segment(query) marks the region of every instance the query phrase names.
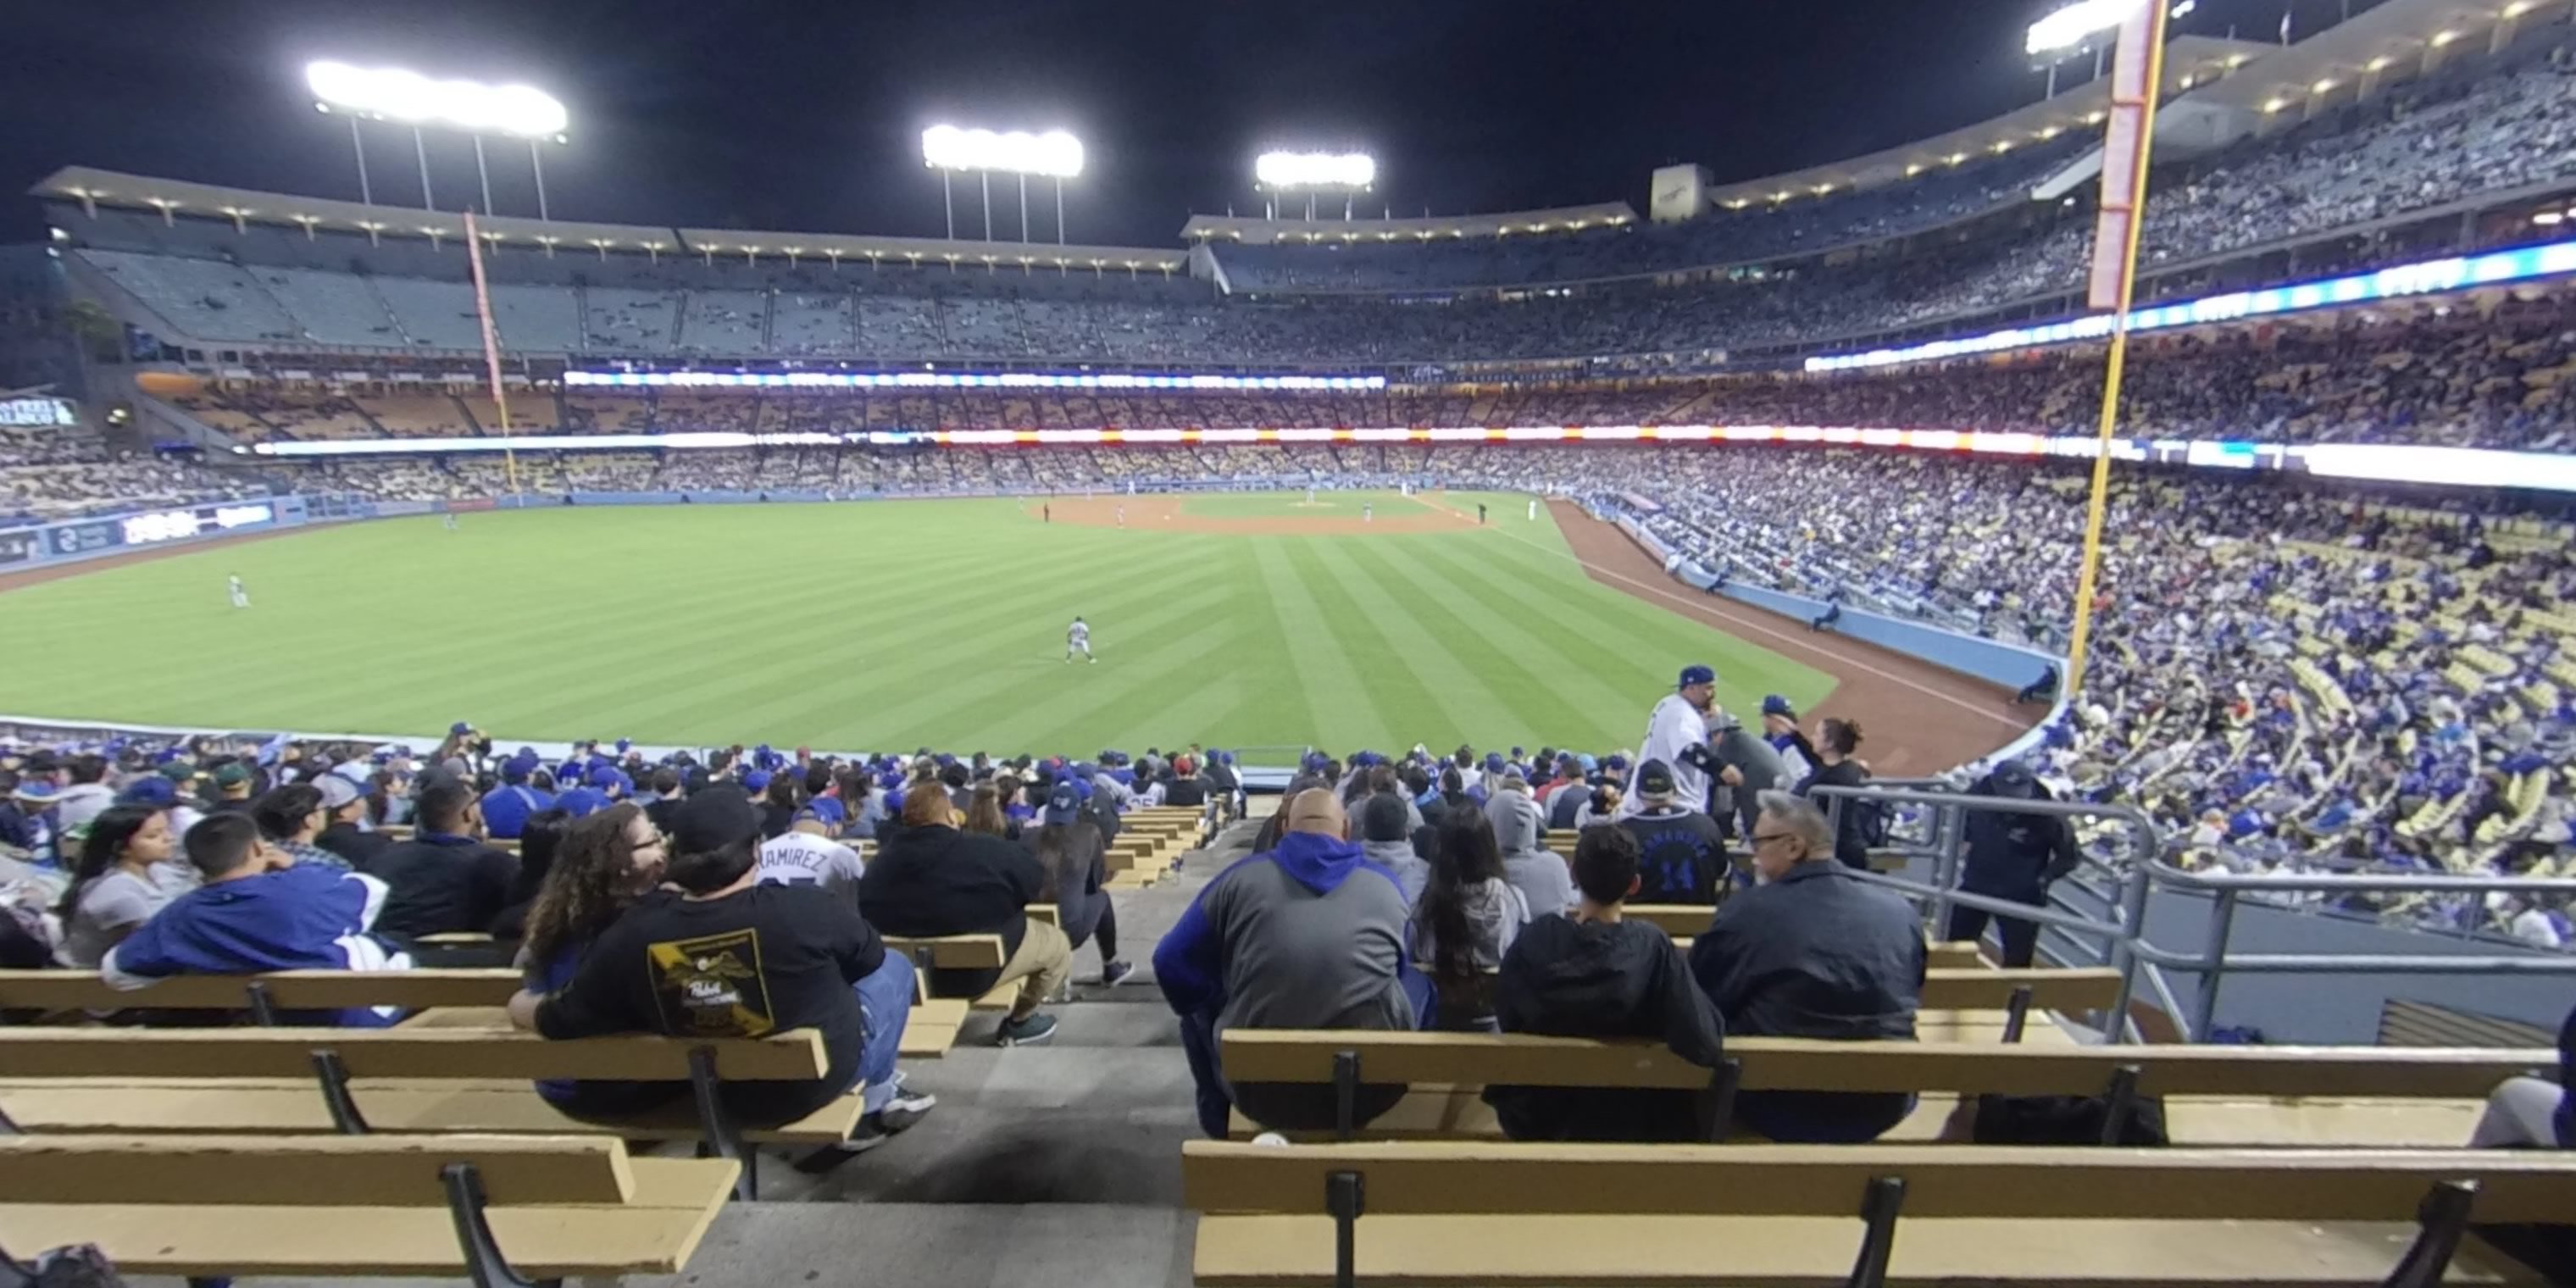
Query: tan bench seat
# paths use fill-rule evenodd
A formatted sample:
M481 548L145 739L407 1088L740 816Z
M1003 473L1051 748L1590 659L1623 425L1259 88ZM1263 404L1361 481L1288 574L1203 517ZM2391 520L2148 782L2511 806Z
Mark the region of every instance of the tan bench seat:
M509 1270L534 1278L680 1273L731 1192L738 1167L730 1160L628 1158L614 1139L543 1136L141 1136L26 1136L0 1139L0 1245L15 1249L95 1242L127 1275L290 1275L329 1278L460 1275L468 1263L441 1169L468 1164L490 1205L477 1209Z
M452 1006L502 1006L521 986L521 975L511 970L427 968L403 971L361 972L341 970L284 971L242 976L202 975L173 976L132 991L113 988L98 975L74 971L0 970L0 1007L55 1011L139 1008L198 1009L246 1009L251 982L261 984L273 1005L282 1010L335 1009L370 1006L395 1006L412 1010Z
M2409 1219L2437 1184L2474 1180L2477 1221L2553 1220L2576 1208L2576 1159L2552 1153L2047 1149L1964 1146L1656 1146L1409 1143L1271 1147L1192 1141L1183 1147L1186 1203L1200 1212L1194 1275L1200 1285L1307 1285L1334 1281L1333 1176L1355 1177L1362 1210L1351 1231L1359 1280L1412 1285L1615 1284L1842 1285L1852 1276L1864 1197L1891 1180L1902 1186L1882 1215L1893 1228L1887 1282L1906 1285L1996 1281L2093 1285L2378 1284L2407 1247ZM2472 1248L2453 1261L2453 1283L2538 1283L2537 1277Z
M1625 905L1625 917L1656 925L1677 941L1685 944L1709 926L1715 911L1714 906L1679 904L1632 904ZM1972 967L1986 964L1975 942L1934 940L1927 943L1928 964L1932 967Z
M1728 1042L1726 1052L1742 1064L1741 1089L1923 1093L1923 1104L1883 1140L1934 1141L1962 1094L2075 1095L2098 1093L2123 1066L2137 1069L2140 1094L2165 1096L2167 1132L2175 1144L2260 1147L2365 1146L2444 1149L2464 1143L2493 1084L2555 1062L2548 1050L2336 1047L1986 1045L1747 1038ZM1500 1137L1500 1126L1479 1097L1488 1083L1589 1087L1704 1088L1713 1076L1654 1044L1516 1035L1234 1030L1224 1035L1222 1061L1230 1079L1270 1082L1330 1082L1338 1052L1356 1052L1364 1082L1410 1084L1409 1094L1360 1132L1369 1138ZM1245 1137L1259 1128L1237 1115L1231 1131Z

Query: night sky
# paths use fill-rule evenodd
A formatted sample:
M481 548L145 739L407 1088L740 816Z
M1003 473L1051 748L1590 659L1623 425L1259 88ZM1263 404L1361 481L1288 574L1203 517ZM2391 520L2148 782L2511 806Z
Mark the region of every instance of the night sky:
M2022 28L2062 0L1312 0L1256 4L1219 0L994 0L684 3L661 0L60 0L10 6L8 108L0 113L0 182L15 194L58 165L72 164L353 200L358 194L344 121L315 113L301 85L303 63L321 57L546 88L569 106L572 142L545 159L553 215L613 222L938 236L940 184L919 162L918 133L932 123L1074 130L1088 145L1089 173L1066 188L1073 240L1170 247L1188 213L1257 212L1249 159L1269 146L1367 149L1381 160L1376 208L1449 214L1626 199L1642 209L1650 169L1692 159L1733 181L1863 153L1973 122L2038 98L2042 82L2020 50ZM2201 0L2179 30L2270 38L2285 0ZM370 168L380 203L418 202L408 131L369 127ZM432 135L433 182L444 209L466 203L475 184L469 143ZM495 203L504 214L535 213L524 148L494 149ZM0 201L0 240L39 233L32 202ZM2302 31L2333 18L2339 0L2292 0ZM997 230L1016 226L1016 204L997 192ZM982 227L961 184L960 233Z

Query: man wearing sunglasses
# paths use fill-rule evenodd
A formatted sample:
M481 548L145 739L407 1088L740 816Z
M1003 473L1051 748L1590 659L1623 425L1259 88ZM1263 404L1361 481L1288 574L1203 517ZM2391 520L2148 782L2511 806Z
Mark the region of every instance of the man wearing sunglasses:
M1762 791L1750 840L1758 886L1730 897L1692 946L1691 973L1721 1012L1727 1034L1859 1041L1913 1039L1926 959L1923 931L1910 906L1894 893L1876 887L1836 860L1832 829L1817 806L1788 792ZM1737 1104L1738 1121L1775 1141L1855 1144L1875 1139L1911 1112L1914 1098L1903 1094L1768 1091L1742 1093Z

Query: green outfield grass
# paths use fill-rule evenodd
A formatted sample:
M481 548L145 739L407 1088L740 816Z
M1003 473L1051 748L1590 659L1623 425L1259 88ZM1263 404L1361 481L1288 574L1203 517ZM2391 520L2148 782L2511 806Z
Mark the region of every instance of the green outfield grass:
M1383 493L1381 505L1493 505L1493 525L1396 536L1242 536L1040 524L1011 500L569 509L467 515L456 533L429 517L328 528L86 573L0 595L0 712L152 724L426 735L467 718L506 741L594 737L699 745L738 741L862 750L938 747L1038 753L1171 744L1368 746L1633 745L1680 664L1706 660L1721 672L1721 701L1744 710L1776 691L1807 707L1832 688L1829 676L1591 581L1572 560L1545 509L1530 523L1524 497L1453 494L1414 502ZM1092 623L1096 665L1063 662L1064 627L1078 613ZM243 576L254 607L228 607L225 575ZM1303 500L1283 494L1231 499L1240 506Z

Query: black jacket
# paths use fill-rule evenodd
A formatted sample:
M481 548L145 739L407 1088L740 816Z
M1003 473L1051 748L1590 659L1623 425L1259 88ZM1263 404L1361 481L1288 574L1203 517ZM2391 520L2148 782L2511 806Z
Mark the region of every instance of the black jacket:
M1845 797L1836 805L1831 797L1816 801L1817 807L1831 813L1838 811L1835 841L1835 857L1845 865L1857 869L1867 869L1868 862L1864 817L1866 811L1858 801ZM1830 766L1821 765L1796 787L1796 794L1806 796L1817 786L1853 787L1868 783L1870 775L1856 760L1846 759Z
M1681 953L1661 929L1643 922L1582 923L1554 914L1538 918L1523 929L1502 961L1496 988L1496 1015L1504 1031L1574 1037L1658 1039L1685 1061L1713 1069L1721 1055L1723 1025L1714 1007L1693 981ZM1702 1138L1697 1091L1491 1086L1483 1094L1513 1140L1688 1141Z
M1193 777L1169 779L1165 785L1165 805L1176 806L1201 807L1206 803L1206 782L1202 777Z
M882 851L868 862L858 888L859 905L867 921L883 935L911 937L996 933L1002 937L1005 958L1017 952L1026 931L1025 905L1040 900L1045 872L1028 852L1015 842L939 826L901 827L882 842ZM949 996L976 996L992 988L1000 975L998 969L947 969L930 971L931 992Z
M1729 1032L1740 1035L1842 1040L1913 1039L1926 962L1923 928L1903 898L1871 886L1839 863L1810 861L1795 866L1777 881L1737 893L1718 909L1710 927L1695 939L1690 956L1692 975L1716 1005ZM1742 1094L1736 1103L1740 1120L1778 1140L1850 1141L1871 1139L1905 1117L1914 1099L1904 1094L1774 1091Z
M2073 828L2066 818L2035 814L2014 814L1977 810L1968 812L1965 826L1966 854L1959 888L1970 892L2032 903L2041 903L2048 884L2073 872L2081 860ZM1991 775L1970 786L1972 795L1995 795ZM2042 799L2048 799L2045 787L2038 787Z
M518 870L517 856L462 836L420 833L411 840L387 846L361 866L363 871L386 882L390 893L373 929L378 933L411 938L432 933L486 932L507 901Z
M361 871L367 870L370 860L394 843L392 838L382 833L365 831L350 823L334 822L315 838L315 845L339 855Z

